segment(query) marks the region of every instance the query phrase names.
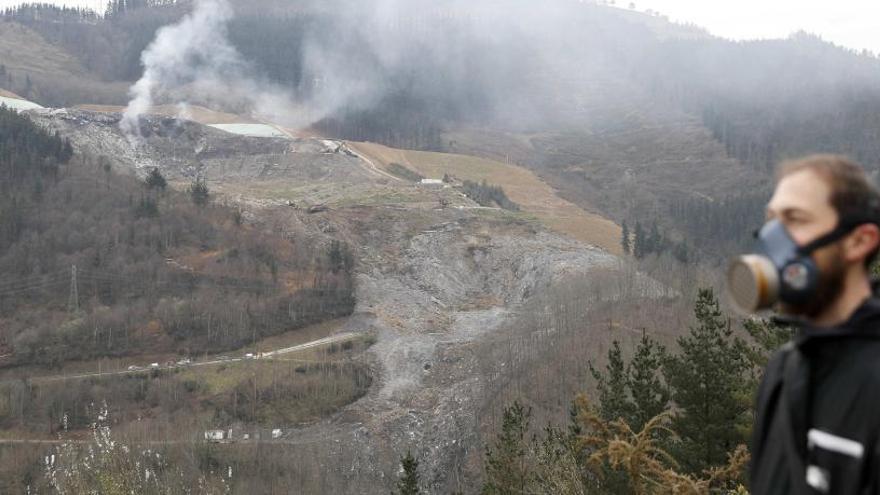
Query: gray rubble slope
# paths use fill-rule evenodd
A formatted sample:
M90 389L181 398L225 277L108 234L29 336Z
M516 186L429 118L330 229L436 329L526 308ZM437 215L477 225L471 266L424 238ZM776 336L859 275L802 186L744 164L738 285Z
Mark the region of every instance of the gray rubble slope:
M121 114L72 109L41 109L27 112L36 122L71 139L75 150L108 157L122 171L133 171L142 176L155 166L170 180L191 179L199 175L220 181L282 177L305 181L315 181L331 176L338 181L363 179L368 175L358 166L361 160L338 142L318 139L250 137L230 133L191 121L157 115L141 116L140 121L141 136L134 138L126 136L119 128Z

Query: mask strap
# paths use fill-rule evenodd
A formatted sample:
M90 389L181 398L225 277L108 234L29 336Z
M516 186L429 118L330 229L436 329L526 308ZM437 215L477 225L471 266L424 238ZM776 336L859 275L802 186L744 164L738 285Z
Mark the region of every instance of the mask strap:
M865 223L874 223L870 221L852 220L847 221L841 221L833 230L826 234L803 246L798 248L798 253L805 256L820 248L842 239L846 236L856 227Z

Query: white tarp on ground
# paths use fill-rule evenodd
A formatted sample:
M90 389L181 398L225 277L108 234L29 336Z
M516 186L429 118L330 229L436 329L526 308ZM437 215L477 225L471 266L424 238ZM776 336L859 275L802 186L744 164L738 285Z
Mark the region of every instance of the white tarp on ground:
M43 108L43 107L35 103L26 100L6 97L0 95L0 106L4 105L9 108L14 110L19 111L34 109Z
M253 124L238 123L234 124L212 124L209 126L226 132L241 135L255 137L287 137L285 134L273 126L264 124Z

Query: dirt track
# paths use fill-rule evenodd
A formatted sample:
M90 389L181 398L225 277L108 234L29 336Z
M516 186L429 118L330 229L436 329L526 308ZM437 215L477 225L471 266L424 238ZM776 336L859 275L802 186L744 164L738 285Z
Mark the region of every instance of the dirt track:
M132 370L122 370L110 372L42 376L30 378L29 381L36 383L107 377L134 374L148 373L154 371L207 366L234 363L245 361L250 361L257 358L238 357L226 359L215 359L203 361L194 361L186 364L162 365L155 367L145 366ZM359 334L349 332L316 340L295 346L278 349L264 353L257 359L274 359L278 356L334 343L350 340L359 336Z

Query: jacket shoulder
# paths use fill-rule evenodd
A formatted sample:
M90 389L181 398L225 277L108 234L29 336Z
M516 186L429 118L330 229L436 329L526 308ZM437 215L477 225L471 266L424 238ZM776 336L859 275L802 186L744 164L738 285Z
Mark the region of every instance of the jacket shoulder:
M786 357L793 347L793 344L788 343L776 350L771 356L766 364L756 395L756 408L759 412L766 408L769 397L778 384L782 381L783 375L783 369Z

